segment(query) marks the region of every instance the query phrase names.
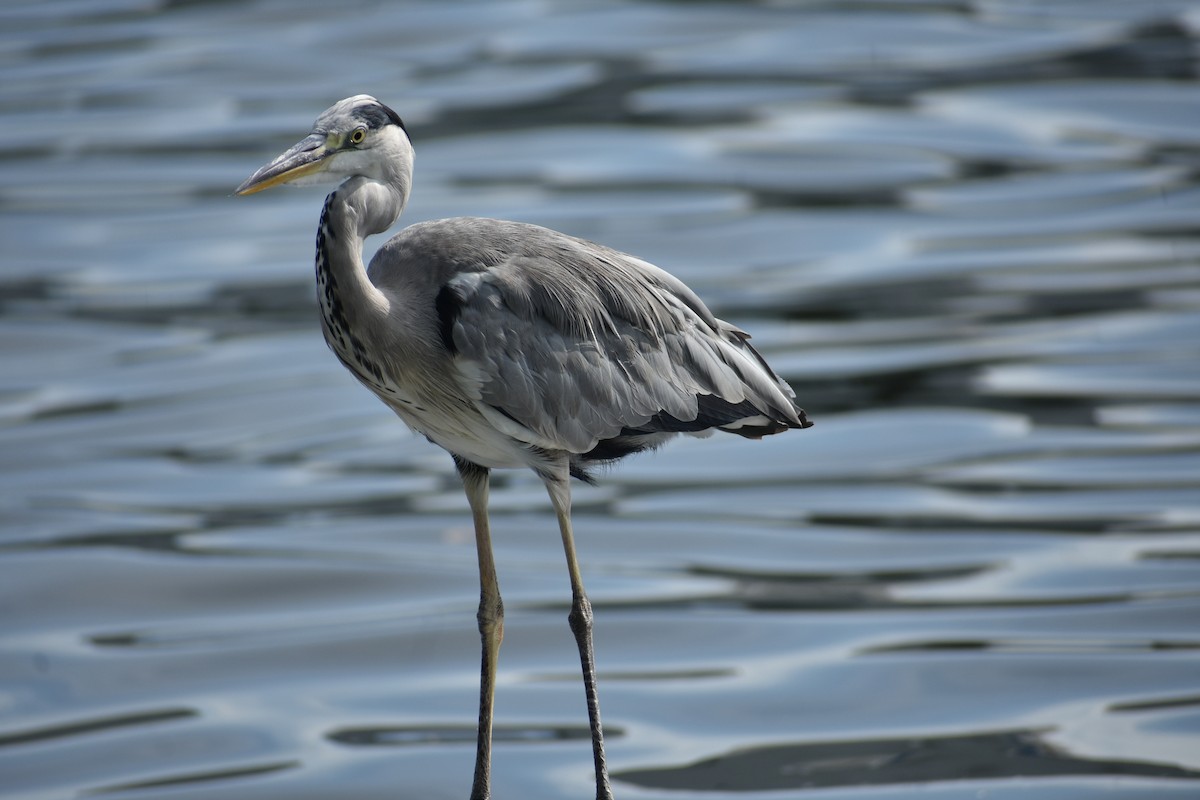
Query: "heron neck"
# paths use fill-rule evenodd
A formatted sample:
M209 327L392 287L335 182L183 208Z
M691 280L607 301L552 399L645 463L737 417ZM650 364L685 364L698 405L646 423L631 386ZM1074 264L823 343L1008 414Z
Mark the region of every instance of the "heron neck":
M387 231L399 217L406 203L407 193L405 186L394 186L359 176L345 181L326 200L327 223L340 235L344 233L349 241L357 238L360 244L367 236Z
M382 184L356 178L345 183L327 197L318 228L316 254L317 291L327 339L338 353L350 352L361 335L359 331L374 318L386 314L388 303L385 297L370 281L362 260L362 248L366 236L384 231L397 219L403 207L403 197Z

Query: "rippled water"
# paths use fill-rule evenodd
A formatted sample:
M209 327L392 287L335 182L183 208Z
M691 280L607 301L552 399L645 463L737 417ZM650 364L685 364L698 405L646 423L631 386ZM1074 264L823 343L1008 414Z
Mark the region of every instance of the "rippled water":
M1193 2L950 0L827 3L263 2L12 2L0 8L0 241L0 796L7 798L458 798L469 790L478 682L477 573L466 505L447 456L415 437L348 377L322 344L312 303L311 246L321 195L313 189L234 199L230 190L340 97L368 91L402 111L417 144L418 178L406 222L469 213L540 222L642 255L685 278L722 315L742 325L796 388L818 427L756 443L729 437L682 441L577 489L578 540L596 613L601 691L618 798L1193 798L1200 795L1200 515L1200 5ZM508 613L499 677L495 782L497 798L589 797L591 761L575 649L565 622L569 592L552 513L534 476L502 474L493 493L498 562Z

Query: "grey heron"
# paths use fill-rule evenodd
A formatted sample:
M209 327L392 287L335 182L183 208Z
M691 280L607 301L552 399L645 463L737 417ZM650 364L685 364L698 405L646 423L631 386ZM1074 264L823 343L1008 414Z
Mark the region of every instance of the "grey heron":
M472 800L489 798L494 684L504 616L492 549L488 513L489 474L493 468L530 468L542 479L557 517L573 596L568 618L580 655L592 741L597 800L611 800L597 692L592 637L593 613L582 582L572 533L570 477L590 482L593 467L658 446L678 433L701 434L717 429L753 439L811 425L789 386L777 376L739 328L716 318L690 288L662 269L619 251L530 224L479 218L456 218L413 224L391 238L364 267L362 249L365 237L386 231L399 217L411 193L414 152L401 117L371 96L359 95L340 101L319 116L310 134L249 177L235 192L242 196L282 184L339 183L325 200L316 240L317 294L324 338L343 365L414 430L451 453L464 487L475 529L481 590L477 621L482 643L480 701Z

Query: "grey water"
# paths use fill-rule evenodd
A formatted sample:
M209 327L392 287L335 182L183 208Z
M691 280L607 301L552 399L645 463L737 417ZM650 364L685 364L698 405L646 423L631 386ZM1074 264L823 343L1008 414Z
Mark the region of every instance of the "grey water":
M402 113L418 150L415 192L403 222L465 214L539 222L634 253L675 273L753 340L796 389L817 427L756 442L714 435L626 461L576 493L577 538L595 614L600 690L618 799L1200 798L1200 2L1063 0L477 2L13 0L0 9L0 798L56 798L465 798L470 784L478 684L477 573L468 513L449 458L405 428L346 374L320 340L310 266L321 191L301 188L236 199L231 190L342 96L370 92ZM590 797L591 759L575 648L565 621L570 593L554 519L535 476L499 474L492 494L497 558L508 618L499 674L494 782L497 800Z

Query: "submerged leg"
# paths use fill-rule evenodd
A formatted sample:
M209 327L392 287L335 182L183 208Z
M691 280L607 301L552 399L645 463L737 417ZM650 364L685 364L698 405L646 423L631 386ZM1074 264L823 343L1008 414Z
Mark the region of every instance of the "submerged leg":
M477 617L482 646L480 696L476 762L470 800L490 800L490 772L493 705L497 658L503 635L503 607L499 591L491 543L488 510L489 469L455 457L455 462L463 482L465 491L472 513L475 531L480 575L480 601Z
M591 605L585 593L576 556L571 520L569 475L565 465L556 476L542 476L556 513L564 546L572 590L572 605L568 620L579 650L588 710L595 766L597 800L613 800L607 769L596 681L592 629L593 618Z

